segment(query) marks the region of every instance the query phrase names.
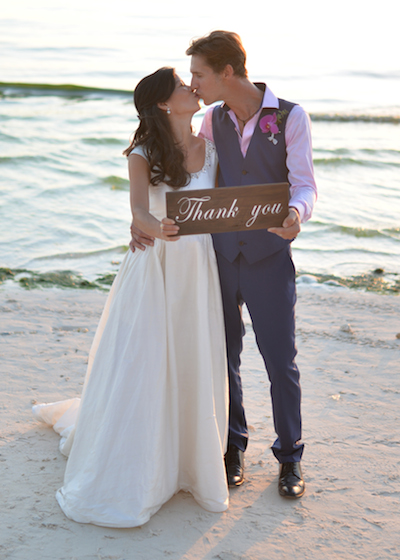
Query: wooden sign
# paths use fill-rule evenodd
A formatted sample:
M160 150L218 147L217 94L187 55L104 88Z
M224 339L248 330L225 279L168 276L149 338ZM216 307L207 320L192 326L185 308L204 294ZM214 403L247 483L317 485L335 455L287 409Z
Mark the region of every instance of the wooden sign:
M178 190L166 193L167 209L167 217L173 219L180 228L178 235L184 235L204 233L214 233L251 230L280 226L288 214L289 192L289 183L275 183L237 187L224 187L208 189L186 190Z

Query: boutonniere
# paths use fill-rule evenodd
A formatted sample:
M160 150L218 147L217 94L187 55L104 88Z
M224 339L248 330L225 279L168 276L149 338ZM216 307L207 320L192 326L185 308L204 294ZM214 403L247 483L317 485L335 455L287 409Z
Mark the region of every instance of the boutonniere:
M271 114L273 115L267 115L262 118L259 123L262 133L270 133L269 139L275 146L279 141L274 137L281 132L278 126L282 121L283 117L289 112L287 110L283 110L276 113Z

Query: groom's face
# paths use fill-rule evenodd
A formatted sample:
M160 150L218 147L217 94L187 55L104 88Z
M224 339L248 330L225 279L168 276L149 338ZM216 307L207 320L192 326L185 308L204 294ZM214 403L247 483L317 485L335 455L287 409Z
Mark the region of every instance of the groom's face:
M197 95L202 98L205 104L209 105L217 101L223 101L222 93L223 91L223 85L222 74L217 73L209 66L201 55L192 55L190 70L192 75L191 86L193 90L196 90Z

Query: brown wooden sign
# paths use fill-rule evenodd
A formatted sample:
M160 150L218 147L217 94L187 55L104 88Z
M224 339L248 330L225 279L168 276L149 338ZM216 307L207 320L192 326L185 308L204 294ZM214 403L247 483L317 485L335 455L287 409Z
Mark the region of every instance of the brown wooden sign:
M178 190L166 193L167 207L167 216L175 221L180 228L178 235L242 231L280 226L288 214L289 192L289 183L275 183L249 186L191 190Z

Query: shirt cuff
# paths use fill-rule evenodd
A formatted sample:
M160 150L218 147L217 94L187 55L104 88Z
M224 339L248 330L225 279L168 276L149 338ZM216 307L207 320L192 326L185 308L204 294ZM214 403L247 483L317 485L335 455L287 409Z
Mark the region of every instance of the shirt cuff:
M289 209L292 208L293 208L297 211L299 215L300 221L302 224L304 222L305 212L306 214L306 209L304 204L298 201L293 201L293 204L291 201L289 204Z

